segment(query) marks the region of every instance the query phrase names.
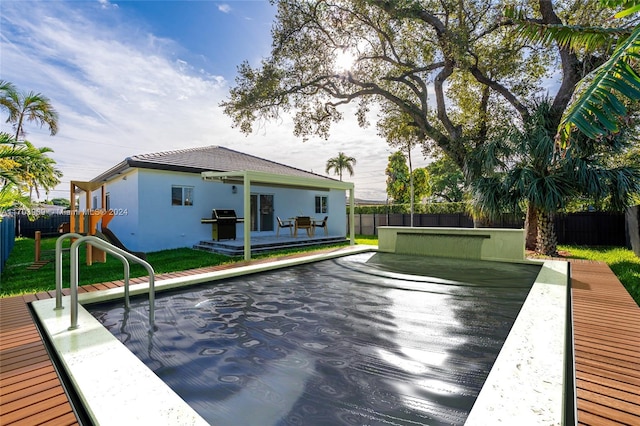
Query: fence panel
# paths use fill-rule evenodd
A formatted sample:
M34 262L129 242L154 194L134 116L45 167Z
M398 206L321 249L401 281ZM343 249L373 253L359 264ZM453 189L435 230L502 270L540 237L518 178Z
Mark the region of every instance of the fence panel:
M640 257L640 205L628 208L625 215L626 219L627 233L628 237L627 246L633 250L637 257Z
M583 213L575 213L564 215L557 215L555 219L556 232L558 237L558 244L564 244L588 245L605 246L626 246L627 238L625 227L625 218L624 213L596 212L585 212Z
M417 221L413 220L420 225L418 226L427 227L435 227L439 226L439 215L435 214L420 214Z
M388 215L388 226L406 226L404 220L404 215L402 214L394 213Z
M439 222L438 226L446 227L473 227L473 221L472 219L469 226L469 221L464 221L464 214L440 214L439 217Z
M43 237L58 235L58 228L62 223L69 222L70 219L68 214L53 214L49 215L39 216L33 221L30 221L27 215L15 215L15 235L25 237L34 238L36 230L41 231Z
M3 271L5 263L9 256L13 248L15 240L15 229L14 225L15 219L11 216L0 216L0 273Z
M371 214L361 215L359 223L360 225L360 233L364 235L375 235L376 233L377 225L376 227L375 215Z
M595 245L628 246L628 236L625 227L625 213L593 212L563 214L556 216L556 230L559 244ZM411 226L410 214L355 214L356 233L366 235L378 235L377 226ZM456 214L414 214L414 226L427 227L451 227L474 228L473 218L464 213ZM520 217L513 215L504 215L501 219L491 224L491 228L511 228L520 229L524 227L524 220Z

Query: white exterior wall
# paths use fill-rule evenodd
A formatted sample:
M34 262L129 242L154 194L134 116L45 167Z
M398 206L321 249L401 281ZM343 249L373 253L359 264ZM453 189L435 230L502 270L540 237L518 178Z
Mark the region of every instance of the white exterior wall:
M318 220L322 220L324 216L328 216L328 231L329 235L346 235L346 228L347 224L346 219L345 194L345 190L332 190L328 191L285 188L271 188L252 185L252 193L274 194L274 216L278 216L282 219L298 216L309 216ZM327 213L315 213L315 196L325 196L328 198L327 203ZM274 232L278 226L274 224Z
M109 197L109 207L114 211L115 216L107 226L116 236L129 250L136 251L142 251L137 248L137 242L135 238L139 225L139 217L140 207L138 190L139 192L139 174L138 170L134 170L108 182L106 186L106 192Z
M109 195L110 207L117 214L107 226L129 249L136 250L128 246L132 243L130 235L133 235L138 228L138 213L139 209L138 198L138 170L133 170L114 179L106 183L105 188L105 193ZM100 189L94 191L90 194L89 205L86 205L86 198L84 192L79 195L79 201L78 210L82 212L89 208L93 209L93 198L97 197L97 209L103 208L101 201L102 193ZM98 224L99 231L101 224Z
M191 247L201 241L211 239L212 224L201 224L201 218L211 218L212 209L233 209L239 217L249 218L249 212L245 213L243 207L243 185L235 185L237 189L236 193L232 193L232 185L202 180L199 174L143 169L136 169L107 183L106 188L110 201L110 207L117 213L108 227L128 249L134 251L150 252L181 247ZM279 216L284 219L305 214L319 220L328 215L328 231L330 235L346 235L345 190L322 191L252 185L251 194L270 194L274 196L274 218L273 232L254 232L253 235L268 235L275 234L277 227L275 217ZM171 188L175 185L193 187L193 206L172 206L171 201ZM315 196L328 196L328 210L326 214L315 213ZM242 224L238 224L236 230L237 238L242 238ZM96 191L92 195L100 196L100 191Z
M139 202L141 207L137 239L137 250L148 252L181 247L190 247L202 240L211 239L211 225L200 223L201 218L210 218L212 209L216 208L239 209L242 204L242 196L240 191L236 194L232 194L231 186L203 181L199 174L140 169ZM171 188L176 185L193 187L193 206L171 206Z

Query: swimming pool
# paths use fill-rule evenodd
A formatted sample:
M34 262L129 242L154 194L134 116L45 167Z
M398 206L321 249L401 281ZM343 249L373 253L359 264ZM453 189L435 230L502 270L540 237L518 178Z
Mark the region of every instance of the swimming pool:
M133 301L127 313L119 301L87 307L91 313L211 425L345 424L436 425L463 424L540 269L540 265L514 264L421 257L380 253L367 253L205 284L156 296L156 326L149 335L148 302L143 296Z
M540 262L542 268L467 419L467 424L487 424L487 420L518 419L528 416L537 419L556 419L562 408L562 350L564 295L566 287L567 271L564 262ZM207 424L152 373L89 314L81 308L79 330L68 331L68 314L53 310L52 301L38 301L34 307L92 417L102 424L120 424L127 421L155 419L160 424ZM401 351L402 344L414 345L414 340L424 340L422 336L403 332L413 327L403 328L398 332L389 332L388 318L383 318L381 333L368 333L395 344L383 346L384 351L372 350L381 360L371 365L385 367L393 374L384 377L385 386L380 389L400 391L400 405L410 406L414 412L402 417L407 423L413 416L431 415L432 407L413 404L406 396L414 389L433 389L428 392L444 399L452 393L452 388L426 380L405 385L394 380L394 374L404 372L404 377L420 371L419 363L408 362L420 358L419 351ZM253 273L317 260L328 255L319 255L308 258L273 262L268 265L255 265L231 272L227 271L190 278L191 284L248 273ZM122 289L80 295L83 304L122 296ZM458 336L460 340L448 345L449 352L440 358L446 361L457 355L465 337ZM318 343L311 339L311 354L306 356L308 366L323 366L314 345ZM183 279L156 283L158 288L172 288L187 284ZM365 396L377 396L379 401L394 400L390 394L360 392ZM367 275L394 275L395 271L372 268ZM415 289L386 287L386 293L414 292ZM406 280L401 287L423 285L418 279ZM296 353L294 358L280 356L287 361L276 365L275 371L292 359L305 360ZM249 414L248 404L241 404L239 415ZM394 265L405 272L412 267L410 263ZM150 349L156 344L157 338L155 332L148 341ZM308 367L303 374L310 374L310 380L315 378L315 369ZM144 284L132 289L132 294L145 292ZM440 297L464 299L460 293ZM247 385L246 392L265 390ZM129 324L142 319L129 315ZM258 345L250 346L244 350L257 351ZM415 314L413 309L404 309L408 316ZM345 322L340 318L334 318L332 324ZM467 411L468 406L457 407L457 411ZM457 319L464 322L467 316L461 314ZM306 382L302 377L294 378L299 383ZM234 377L229 377L231 383L238 383ZM472 276L485 273L479 269ZM342 391L341 387L335 385L334 390ZM328 257L344 255L337 252ZM63 301L68 308L68 297ZM412 302L416 298L403 298ZM402 317L397 311L393 316ZM324 274L321 268L316 274Z

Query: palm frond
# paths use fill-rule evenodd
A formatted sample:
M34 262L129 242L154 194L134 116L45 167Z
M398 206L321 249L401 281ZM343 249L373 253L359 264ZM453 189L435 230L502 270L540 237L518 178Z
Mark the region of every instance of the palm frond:
M567 173L558 172L551 175L542 176L538 175L532 180L527 188L527 200L535 206L540 209L547 212L554 212L563 207L567 200L574 195L575 190L572 184L572 176L565 174Z
M617 18L621 18L629 16L636 13L640 12L640 4L634 4L626 9L615 14L614 17ZM634 2L629 2L632 3L636 3Z
M594 139L609 133L616 133L619 128L618 119L628 114L624 101L640 99L640 77L634 67L640 60L640 25L633 32L616 50L609 60L593 71L593 78L588 81L586 87L579 87L576 93L580 94L565 112L559 128L559 135L562 145L565 146L571 135L572 130L576 127L587 136Z
M528 41L542 44L548 46L556 43L560 46L569 48L575 51L584 50L590 52L600 49L606 49L611 47L612 42L626 38L632 34L632 28L623 27L574 26L558 24L544 24L528 18L523 11L512 6L505 9L505 16L514 21L516 34L521 38Z

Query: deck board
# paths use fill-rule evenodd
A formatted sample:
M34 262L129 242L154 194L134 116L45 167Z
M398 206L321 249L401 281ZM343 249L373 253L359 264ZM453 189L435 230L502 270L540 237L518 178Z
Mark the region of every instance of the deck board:
M625 424L640 425L640 335L640 310L605 263L572 260L572 272L578 423L585 426L616 425ZM32 301L54 297L54 292L43 292L35 294L0 299L0 425L32 425L37 424L62 426L79 424L33 322L26 304ZM164 275L157 278L177 277L235 267L229 265ZM81 292L121 286L122 282L117 281L79 287ZM142 279L132 279L131 283L144 281Z
M640 333L640 309L606 265L595 262L572 262L572 282L576 376L578 419L579 424L587 426L617 424L640 425Z

